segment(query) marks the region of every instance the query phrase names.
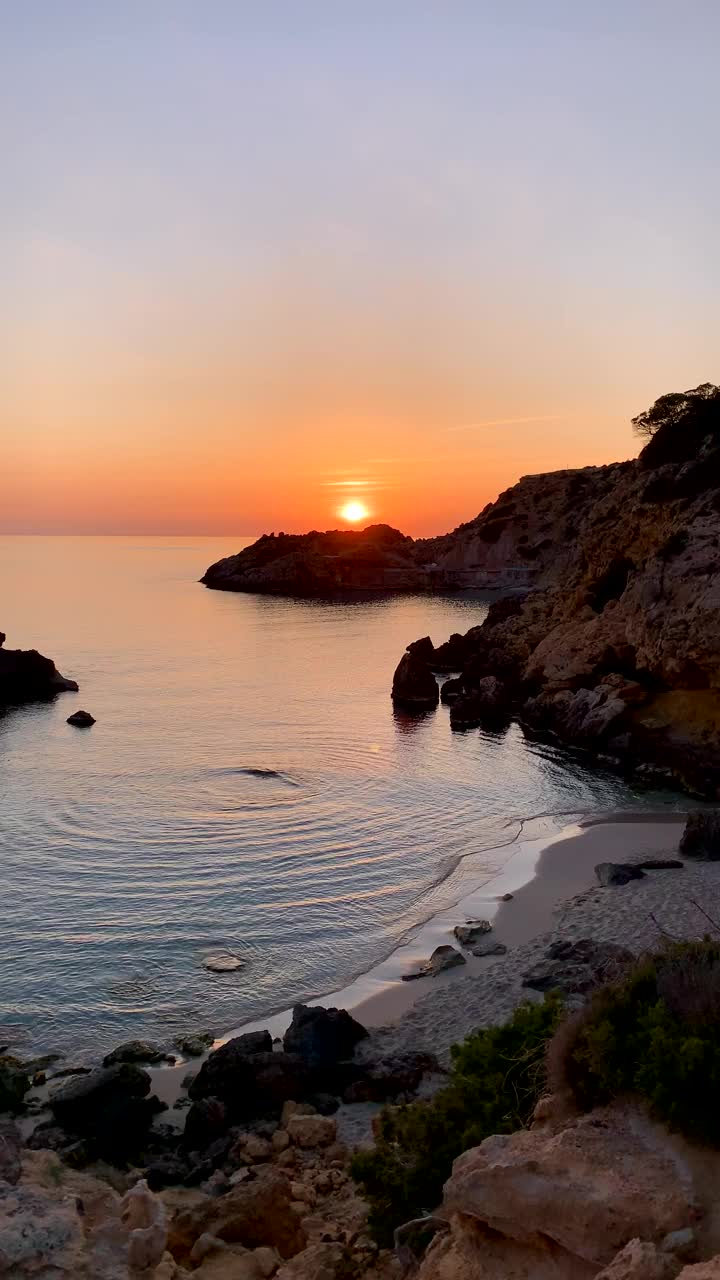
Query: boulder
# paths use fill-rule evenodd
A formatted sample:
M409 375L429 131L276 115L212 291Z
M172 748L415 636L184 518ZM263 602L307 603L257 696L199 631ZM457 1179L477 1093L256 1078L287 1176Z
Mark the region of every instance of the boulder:
M539 1128L491 1137L458 1158L444 1190L443 1214L474 1218L489 1229L528 1247L548 1241L575 1260L598 1268L609 1265L629 1240L639 1238L659 1243L667 1233L693 1225L698 1211L691 1170L672 1142L640 1112L618 1105L584 1116L557 1134Z
M14 1186L18 1182L21 1171L21 1136L19 1131L11 1121L0 1121L0 1182L5 1182Z
M0 1056L0 1112L15 1112L22 1106L24 1097L31 1086L31 1077L18 1059L10 1055Z
M85 710L78 710L70 715L67 719L68 724L78 727L91 727L96 721L94 717Z
M205 1232L226 1242L244 1245L248 1249L264 1246L275 1247L283 1258L290 1258L305 1247L306 1237L299 1220L291 1208L290 1182L284 1175L268 1167L260 1167L251 1180L242 1182L225 1195L216 1198L194 1193L188 1207L179 1209L170 1222L167 1247L178 1262L188 1262L195 1241Z
M283 1265L276 1273L276 1280L334 1280L342 1275L341 1267L343 1263L343 1249L340 1244L331 1242L320 1242L312 1244Z
M712 861L720 860L720 810L709 809L689 812L679 847L679 853L683 857Z
M151 1083L149 1074L134 1064L123 1063L92 1071L89 1075L73 1078L51 1095L50 1106L59 1125L69 1133L87 1137L102 1154L109 1158L126 1153L143 1140L158 1106L157 1099L148 1098Z
M287 1123L287 1131L292 1143L304 1149L311 1149L330 1146L336 1139L337 1126L334 1118L320 1115L304 1115L296 1113L290 1117Z
M459 943L464 947L468 947L478 942L481 938L492 930L492 924L486 920L468 921L465 925L458 925L454 927L453 933Z
M160 1046L146 1041L136 1040L123 1043L107 1054L103 1060L103 1065L107 1067L117 1063L143 1063L156 1064L167 1060L168 1055Z
M453 729L467 729L482 726L489 728L498 728L510 721L511 709L511 701L507 686L494 676L490 675L480 679L475 687L452 703L450 713L450 724Z
M407 651L424 662L431 664L435 654L433 642L429 636L425 636L411 643L407 647Z
M430 976L434 976L443 971L466 963L465 957L450 945L442 945L435 949L430 958L416 971L402 975L402 981L409 981Z
M622 886L634 880L644 879L644 872L638 865L609 862L604 862L596 865L594 869L598 881L603 887Z
M313 1090L316 1080L308 1064L298 1054L273 1051L269 1032L249 1034L232 1039L210 1054L203 1063L188 1090L191 1099L215 1098L224 1102L230 1122L247 1119L254 1116L279 1114L282 1104L289 1099L306 1097Z
M286 1052L296 1054L311 1067L322 1068L330 1066L341 1060L351 1057L358 1043L369 1036L367 1030L345 1010L316 1006L296 1005L293 1010L292 1021L283 1038L283 1045Z
M462 677L456 677L445 680L440 687L440 700L445 705L451 705L465 696L466 692L465 686Z
M396 705L410 711L421 711L437 707L439 700L439 688L433 672L427 662L413 654L406 652L401 659L393 676L392 698Z
M183 1055L189 1058L202 1056L213 1045L215 1037L210 1032L200 1032L187 1035L182 1035L176 1038L174 1043Z
M616 980L636 958L628 949L616 944L587 939L574 942L559 941L552 944L545 953L545 957L523 975L523 986L543 992L558 991L566 995L583 995L593 990L604 982Z
M466 638L458 633L452 633L448 641L443 643L434 650L432 657L428 659L433 670L440 673L459 671L463 668L467 654Z
M187 1112L183 1134L183 1146L187 1151L202 1152L218 1139L226 1135L229 1125L228 1110L224 1102L215 1097L207 1097L196 1100Z

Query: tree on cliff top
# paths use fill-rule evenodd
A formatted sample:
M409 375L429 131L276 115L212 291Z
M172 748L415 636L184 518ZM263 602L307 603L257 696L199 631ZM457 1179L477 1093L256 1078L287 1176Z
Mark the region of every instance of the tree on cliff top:
M651 407L632 419L633 428L640 435L652 438L661 428L678 426L690 419L694 420L699 417L715 417L720 407L720 387L710 383L705 383L681 393L668 393L658 398Z
M649 439L641 454L641 465L652 468L671 462L681 462L694 459L707 437L714 437L713 448L720 437L720 387L709 382L681 393L669 393L658 398L651 407L632 419L632 426L638 434Z

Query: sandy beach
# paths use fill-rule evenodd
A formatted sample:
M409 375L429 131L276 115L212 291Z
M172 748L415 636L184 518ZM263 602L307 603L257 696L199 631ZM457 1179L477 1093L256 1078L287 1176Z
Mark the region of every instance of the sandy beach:
M665 935L683 938L701 937L713 928L703 911L720 922L720 862L685 862L681 869L648 871L643 878L623 886L602 888L593 870L600 861L640 862L648 858L675 858L686 818L684 812L641 815L618 814L601 819L584 819L558 834L522 843L501 873L422 926L407 943L374 970L344 989L324 995L310 1003L347 1008L373 1032L365 1050L374 1056L412 1050L432 1050L446 1064L451 1046L479 1027L504 1021L522 1000L542 998L523 986L523 975L541 958L552 941L588 938L621 944L638 953L658 945ZM441 943L455 944L453 926L478 917L492 920L494 938L508 946L506 955L482 959L465 952L467 963L437 976L406 983L400 978ZM155 1091L170 1102L177 1095L182 1075L199 1067L199 1060L172 1068L153 1069ZM250 1029L265 1027L280 1036L291 1019L289 1010L229 1032L222 1040Z

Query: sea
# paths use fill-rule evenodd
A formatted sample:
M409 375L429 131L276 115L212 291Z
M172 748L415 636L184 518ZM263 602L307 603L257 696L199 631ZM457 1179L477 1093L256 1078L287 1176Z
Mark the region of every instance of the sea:
M489 598L478 595L378 596L319 600L209 591L197 581L209 564L253 541L234 537L37 537L0 537L0 623L9 647L37 648L80 684L80 691L0 716L2 927L0 931L0 1047L96 1055L131 1037L171 1040L176 1033L209 1028L215 1035L342 986L379 964L430 918L469 890L496 875L525 833L537 832L538 819L558 829L574 815L679 805L674 795L642 792L556 748L528 741L516 725L502 733L451 731L446 707L416 718L395 711L389 697L393 671L408 643L424 634L441 641L484 620ZM97 717L91 730L74 729L65 720L78 707ZM217 954L243 962L232 972L210 973L206 961Z

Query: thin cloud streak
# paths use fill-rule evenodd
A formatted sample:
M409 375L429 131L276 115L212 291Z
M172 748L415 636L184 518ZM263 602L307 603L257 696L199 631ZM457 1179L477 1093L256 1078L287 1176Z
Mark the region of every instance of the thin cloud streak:
M445 428L446 431L454 432L480 429L497 426L516 425L540 422L557 422L563 420L562 416L557 414L538 415L490 420L457 425Z

